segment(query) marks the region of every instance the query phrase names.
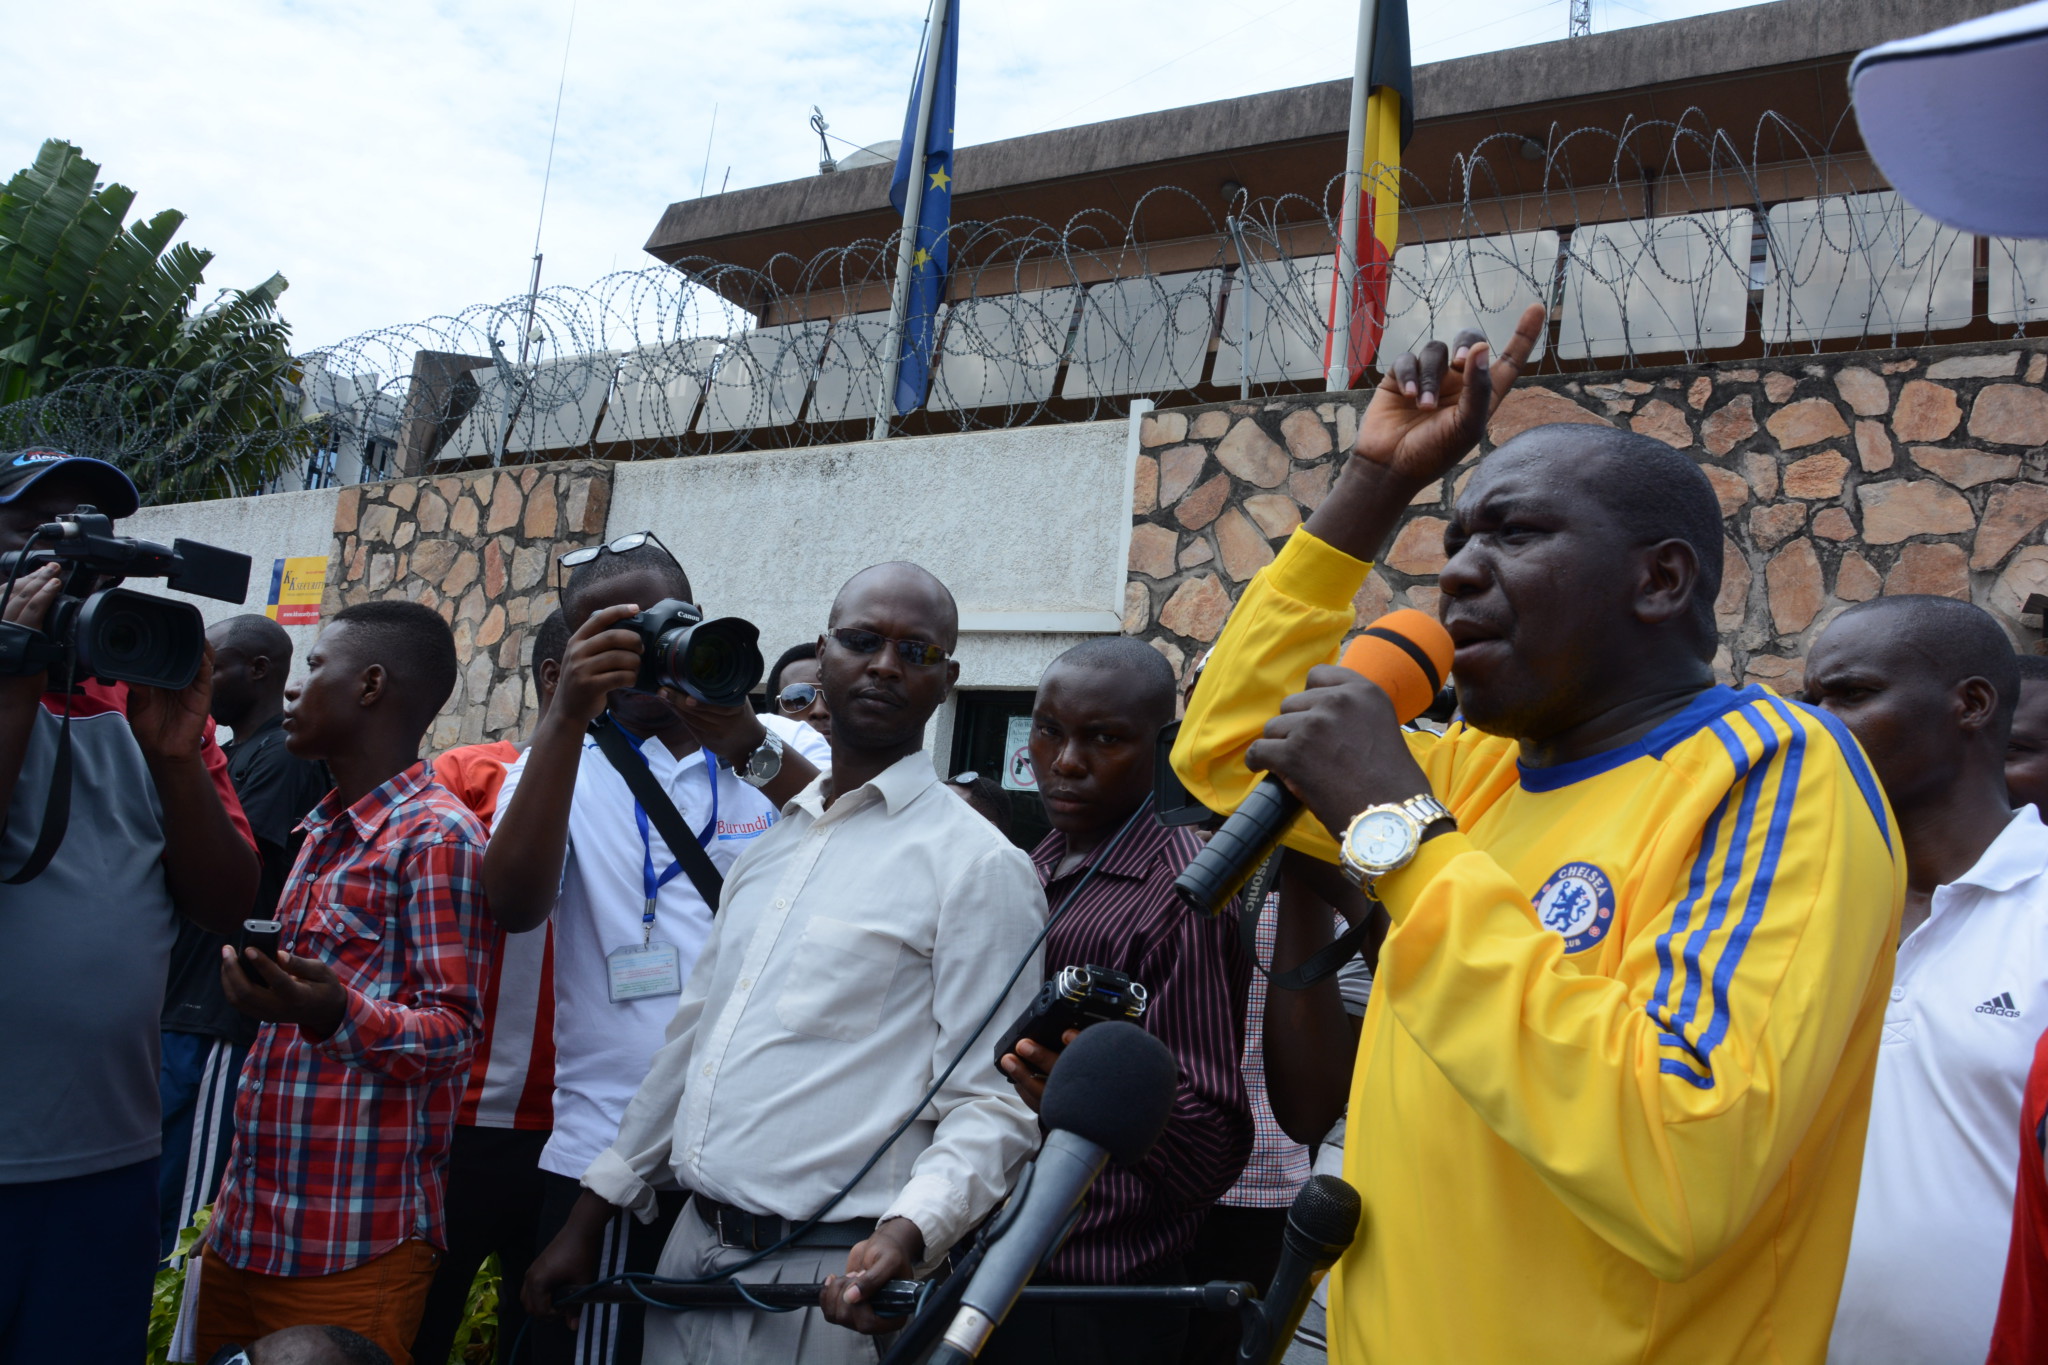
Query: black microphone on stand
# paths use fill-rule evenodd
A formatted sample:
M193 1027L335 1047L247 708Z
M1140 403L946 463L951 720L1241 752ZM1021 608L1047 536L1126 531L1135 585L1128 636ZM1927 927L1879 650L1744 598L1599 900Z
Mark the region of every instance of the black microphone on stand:
M1321 1174L1310 1177L1291 1205L1283 1238L1282 1254L1269 1289L1250 1318L1237 1358L1239 1365L1280 1365L1319 1280L1354 1241L1363 1209L1358 1193L1338 1177Z
M1128 1165L1141 1159L1157 1140L1170 1116L1179 1070L1167 1047L1132 1023L1106 1022L1087 1027L1062 1053L1047 1082L1040 1119L1051 1132L967 1284L942 1341L930 1358L932 1365L974 1361L1014 1305L1027 1281L1069 1228L1078 1205L1111 1156ZM897 1345L899 1351L919 1334L914 1322Z

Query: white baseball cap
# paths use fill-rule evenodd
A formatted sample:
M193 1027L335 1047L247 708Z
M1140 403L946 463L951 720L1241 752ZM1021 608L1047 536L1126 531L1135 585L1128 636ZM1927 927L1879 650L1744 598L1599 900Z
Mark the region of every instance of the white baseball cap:
M2048 237L2048 155L2041 146L2042 129L2048 128L2048 0L2036 2L1867 50L1854 61L1849 77L1854 108L1868 150L1893 187L1916 208L1951 226L1987 236Z

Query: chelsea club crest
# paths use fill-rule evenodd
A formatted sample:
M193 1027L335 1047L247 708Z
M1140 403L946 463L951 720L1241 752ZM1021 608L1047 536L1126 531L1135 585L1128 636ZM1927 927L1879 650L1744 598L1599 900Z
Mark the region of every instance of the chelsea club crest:
M1589 863L1575 862L1562 866L1543 883L1533 900L1540 923L1563 936L1566 953L1576 954L1601 942L1611 930L1616 903L1611 883L1603 870Z

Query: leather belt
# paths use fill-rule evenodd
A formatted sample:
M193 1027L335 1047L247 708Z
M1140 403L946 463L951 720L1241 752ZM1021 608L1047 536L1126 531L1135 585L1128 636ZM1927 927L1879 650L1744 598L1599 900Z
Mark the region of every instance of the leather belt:
M781 1242L800 1224L775 1215L752 1213L695 1192L690 1202L705 1224L717 1235L721 1247L752 1252L764 1250ZM791 1243L792 1247L850 1248L869 1238L876 1228L876 1219L854 1219L816 1225Z

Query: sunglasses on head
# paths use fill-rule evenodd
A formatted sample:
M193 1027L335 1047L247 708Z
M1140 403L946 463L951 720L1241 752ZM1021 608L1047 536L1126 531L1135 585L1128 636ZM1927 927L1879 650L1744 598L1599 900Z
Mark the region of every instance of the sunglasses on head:
M777 694L777 704L782 711L792 714L800 712L810 707L819 697L819 689L813 683L791 683Z
M564 553L558 560L558 591L561 585L559 578L560 572L594 561L606 553L623 554L651 544L662 551L673 562L680 563L652 531L643 531L622 536L603 544L581 548Z
M963 787L970 787L980 780L980 776L977 772L969 770L956 773L945 780L950 784L957 785Z
M829 637L849 652L862 656L875 654L886 645L893 646L898 655L908 664L929 667L945 662L949 655L943 649L923 641L891 638L875 632L854 628L840 628L829 631Z

